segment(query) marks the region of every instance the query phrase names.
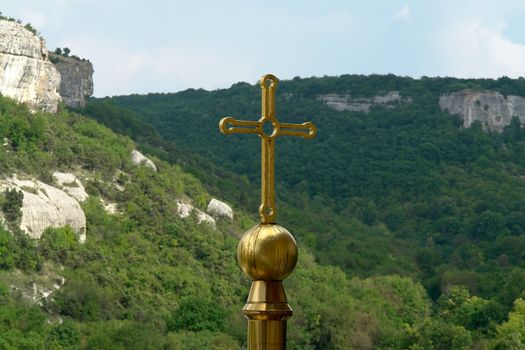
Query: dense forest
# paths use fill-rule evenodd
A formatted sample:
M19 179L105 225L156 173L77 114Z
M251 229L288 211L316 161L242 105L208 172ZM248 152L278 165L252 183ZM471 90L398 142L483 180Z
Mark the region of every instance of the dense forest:
M300 79L280 82L277 98L277 114L280 121L298 122L313 121L319 129L317 139L306 141L284 137L277 142L277 188L280 223L291 230L305 250L310 251L321 266L337 266L353 281L384 276L407 278L423 286L430 319L422 323L407 343L382 343L383 335L370 338L370 345L355 348L388 348L439 349L486 348L517 349L525 343L520 312L525 289L525 190L525 132L516 117L502 133L488 133L478 124L463 129L460 119L440 110L437 102L441 93L465 89L497 91L505 95L525 95L525 79L499 79L411 78L378 75L368 76L347 76ZM149 152L194 174L211 194L221 196L255 218L258 197L259 145L257 138L244 135L223 136L216 125L222 116L233 116L240 119L257 119L260 112L260 92L258 84L238 83L228 89L212 91L190 89L179 93L138 95L92 100L83 112L118 132L128 135ZM369 112L335 111L317 97L330 93L349 94L356 97L368 97L398 90L405 101L389 107L375 106ZM335 343L327 347L315 342L314 348L343 348Z

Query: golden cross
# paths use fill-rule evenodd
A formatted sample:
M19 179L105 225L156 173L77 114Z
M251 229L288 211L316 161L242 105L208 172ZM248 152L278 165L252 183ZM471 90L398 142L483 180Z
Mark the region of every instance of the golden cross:
M266 74L260 80L260 85L262 92L262 103L261 118L257 121L249 121L237 120L232 117L226 117L221 120L219 124L220 131L224 134L232 134L236 133L247 134L257 134L261 139L261 204L259 208L259 212L262 224L274 224L276 215L275 198L275 141L278 136L299 136L307 139L315 137L317 130L313 123L307 122L300 124L284 123L280 123L275 116L275 92L278 84L278 80L274 75ZM273 130L270 132L265 131L265 125L269 125Z

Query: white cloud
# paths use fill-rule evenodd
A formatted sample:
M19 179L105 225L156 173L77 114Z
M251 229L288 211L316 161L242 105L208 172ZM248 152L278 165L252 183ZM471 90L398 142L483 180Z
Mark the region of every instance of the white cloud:
M463 19L442 32L438 37L439 42L438 46L443 60L447 67L447 74L462 77L484 77L497 78L504 75L511 77L525 76L525 45L515 44L504 35L505 22L498 22L487 25L479 19Z
M5 15L11 16L19 19L24 23L30 23L38 30L44 34L50 27L59 28L63 25L65 18L74 7L75 3L79 3L80 0L46 0L45 2L32 0L4 0L2 4L2 10L5 10Z
M396 12L394 14L391 19L391 21L410 21L411 19L411 14L410 9L406 3L403 7Z
M95 96L99 96L154 92L173 92L189 88L197 88L214 89L228 86L239 81L255 81L258 77L258 70L254 67L255 57L249 57L220 43L181 43L146 50L129 47L113 41L87 37L75 37L61 42L59 46L74 48L72 53L81 57L88 57L93 64L95 72L94 76Z

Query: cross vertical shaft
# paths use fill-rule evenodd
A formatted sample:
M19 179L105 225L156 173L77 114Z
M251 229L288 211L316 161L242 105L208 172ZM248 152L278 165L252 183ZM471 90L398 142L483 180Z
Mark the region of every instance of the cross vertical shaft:
M261 118L257 121L250 121L238 120L232 117L226 117L221 120L219 124L220 131L224 134L257 134L261 139L261 203L259 209L259 215L263 224L270 224L276 222L275 190L275 142L278 136L299 136L307 139L315 137L317 130L314 124L310 122L306 122L301 124L285 123L280 123L275 116L275 97L278 80L274 75L268 74L260 78L261 96ZM270 124L273 130L267 134L264 129L265 124Z
M261 205L259 209L262 224L275 223L276 214L275 205L275 136L275 127L277 123L275 116L275 90L277 83L276 79L266 80L268 79L261 79L260 84L262 90L261 109L261 117L260 121L263 129L266 122L271 122L274 130L269 136L264 134L264 129L260 131L267 137L261 137Z
M274 161L275 147L275 142L271 139L263 139L261 141L262 152L261 153L262 163L261 170L262 174L261 179L261 193L262 203L259 209L262 224L275 223L275 216L276 212L275 207L275 165Z

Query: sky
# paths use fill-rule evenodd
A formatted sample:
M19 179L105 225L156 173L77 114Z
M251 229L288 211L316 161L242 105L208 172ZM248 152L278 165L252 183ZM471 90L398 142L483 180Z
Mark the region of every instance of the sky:
M217 89L226 88L239 81L254 83L265 73L273 73L281 79L316 76L351 74L393 74L418 78L422 76L443 76L489 78L525 76L525 0L287 0L230 0L1 0L0 11L4 14L30 23L40 31L51 51L60 46L70 48L72 54L89 59L94 65L95 97L156 92L174 92L192 88Z

